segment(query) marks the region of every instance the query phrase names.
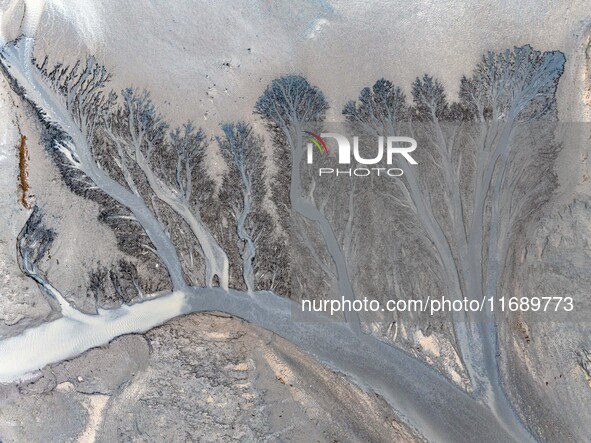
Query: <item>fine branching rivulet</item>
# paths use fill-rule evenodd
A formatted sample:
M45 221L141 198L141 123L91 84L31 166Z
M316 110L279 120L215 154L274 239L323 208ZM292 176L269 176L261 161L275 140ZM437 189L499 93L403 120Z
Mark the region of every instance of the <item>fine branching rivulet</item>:
M241 279L236 278L237 281L243 281L248 293L258 289L256 282L264 278L268 272L272 283L268 286L273 286L276 279L277 269L266 269L265 262L269 262L268 257L260 254L266 243L274 237L271 216L263 206L267 190L265 180L265 164L266 158L263 153L263 139L255 135L251 126L244 122L223 124L223 136L217 138L220 151L227 165L227 170L224 176L219 198L227 212L228 225L222 225L218 231L234 234L225 237L234 239L240 256L236 263L242 262Z

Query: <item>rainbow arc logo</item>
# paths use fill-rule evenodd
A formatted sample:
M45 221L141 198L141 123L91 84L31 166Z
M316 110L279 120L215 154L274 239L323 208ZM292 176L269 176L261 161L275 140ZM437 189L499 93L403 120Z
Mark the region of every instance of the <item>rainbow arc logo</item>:
M327 146L323 139L320 136L313 133L312 132L304 131L308 136L308 140L314 144L322 155L324 153L329 156L329 151Z

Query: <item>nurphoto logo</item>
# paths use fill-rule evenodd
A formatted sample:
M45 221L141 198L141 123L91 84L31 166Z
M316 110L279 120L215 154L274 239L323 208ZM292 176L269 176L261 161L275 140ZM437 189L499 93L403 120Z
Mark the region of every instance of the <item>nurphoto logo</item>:
M377 143L377 154L372 158L364 158L360 152L358 135L353 137L353 149L351 150L351 143L347 137L338 133L323 133L319 135L305 131L308 135L307 152L307 164L313 164L315 150L319 153L315 155L327 156L331 153L325 139L330 138L336 140L338 152L337 159L339 165L351 165L351 152L356 163L364 166L379 165L372 167L342 168L320 167L318 171L319 176L328 175L341 175L362 177L372 175L398 177L404 174L403 168L392 167L394 155L399 154L402 158L404 163L410 165L419 164L410 154L418 147L415 138L400 136L379 136ZM378 166L383 164L385 152L385 166Z

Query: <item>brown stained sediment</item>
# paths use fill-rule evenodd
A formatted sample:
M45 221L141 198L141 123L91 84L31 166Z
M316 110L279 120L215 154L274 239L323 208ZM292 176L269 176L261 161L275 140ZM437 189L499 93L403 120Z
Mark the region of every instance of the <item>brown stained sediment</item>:
M28 190L29 190L27 165L28 161L28 155L26 143L27 137L22 134L19 146L19 174L21 194L20 203L27 209L31 208L30 204L28 200Z

